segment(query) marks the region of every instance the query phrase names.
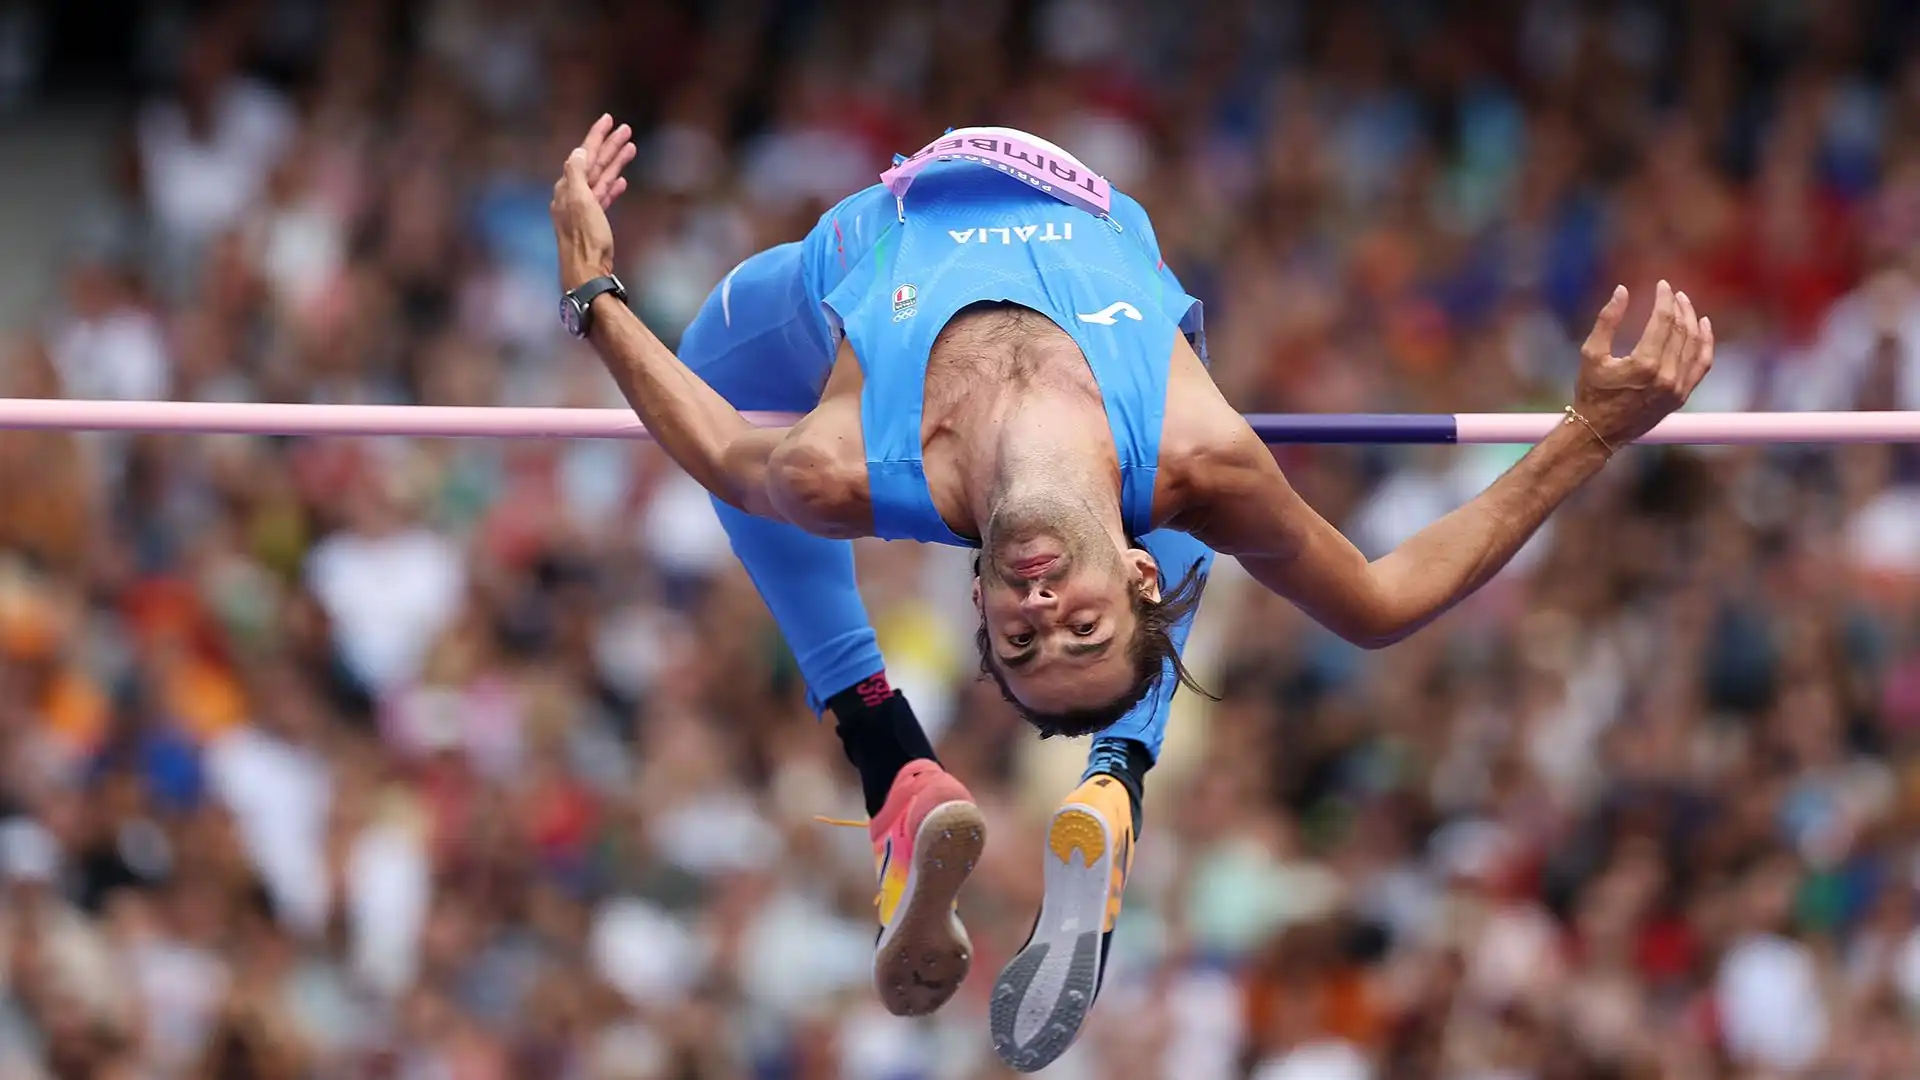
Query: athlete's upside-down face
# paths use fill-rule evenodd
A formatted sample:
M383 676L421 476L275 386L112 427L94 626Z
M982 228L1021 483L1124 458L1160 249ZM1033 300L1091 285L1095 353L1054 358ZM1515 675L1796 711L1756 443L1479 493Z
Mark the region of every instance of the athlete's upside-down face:
M1137 598L1158 599L1158 572L1150 554L1136 548L1119 549L1103 533L1072 538L1042 532L987 546L978 562L973 597L982 617L986 658L1006 688L1024 707L1037 713L1060 714L1101 707L1136 690L1140 677L1131 645L1139 624Z

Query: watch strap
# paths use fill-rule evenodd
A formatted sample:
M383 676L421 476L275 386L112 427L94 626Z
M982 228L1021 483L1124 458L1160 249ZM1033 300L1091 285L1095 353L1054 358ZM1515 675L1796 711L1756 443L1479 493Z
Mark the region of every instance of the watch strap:
M624 287L617 277L612 275L603 275L588 280L565 294L573 304L579 316L579 333L584 336L591 324L591 303L603 294L612 293L624 301L626 294Z
M624 297L625 293L624 287L617 277L610 275L603 275L589 280L569 291L568 295L584 308L600 295L610 291Z

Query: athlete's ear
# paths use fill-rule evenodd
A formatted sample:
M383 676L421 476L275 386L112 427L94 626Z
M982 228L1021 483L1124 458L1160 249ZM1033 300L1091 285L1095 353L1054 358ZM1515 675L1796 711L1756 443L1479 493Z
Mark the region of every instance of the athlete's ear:
M976 572L971 582L971 597L974 608L984 615L982 584L976 568Z
M1132 583L1148 600L1157 601L1161 599L1161 579L1157 562L1150 553L1140 548L1128 548L1123 556L1123 563L1127 568Z

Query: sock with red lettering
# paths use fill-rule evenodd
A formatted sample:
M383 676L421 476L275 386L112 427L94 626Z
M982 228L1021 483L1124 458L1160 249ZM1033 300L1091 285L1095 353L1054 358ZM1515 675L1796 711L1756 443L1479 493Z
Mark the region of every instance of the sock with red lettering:
M885 803L894 780L902 768L916 759L936 760L932 746L903 694L889 686L884 670L846 690L827 698L826 705L833 713L846 756L860 775L868 815L877 815Z

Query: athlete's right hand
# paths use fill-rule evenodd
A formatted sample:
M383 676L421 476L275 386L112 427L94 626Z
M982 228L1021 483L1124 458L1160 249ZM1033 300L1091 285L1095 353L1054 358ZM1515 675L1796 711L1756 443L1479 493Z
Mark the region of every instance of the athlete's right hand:
M562 290L570 290L596 277L613 272L613 236L605 210L626 188L626 180L618 174L636 155L628 125L613 129L611 115L603 115L590 129L582 144L570 153L554 189L550 207L560 264Z
M1628 303L1627 288L1619 286L1599 314L1592 332L1583 346L1573 406L1609 446L1618 448L1640 437L1683 404L1711 368L1715 349L1711 321L1698 317L1689 298L1662 280L1657 286L1654 306L1637 346L1625 357L1612 356L1612 342Z
M632 142L632 128L624 123L615 128L611 114L603 114L590 128L580 147L585 155L584 180L601 209L606 210L627 190L628 182L621 174L636 156L637 148Z

